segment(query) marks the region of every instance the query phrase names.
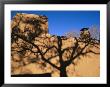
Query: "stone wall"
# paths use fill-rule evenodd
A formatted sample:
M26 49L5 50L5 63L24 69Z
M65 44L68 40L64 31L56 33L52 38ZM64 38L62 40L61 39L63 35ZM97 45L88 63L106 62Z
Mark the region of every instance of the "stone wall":
M39 47L39 48L42 53L46 53L44 54L44 58L48 60L55 65L59 67L60 66L59 59L59 54L55 48L53 48L46 52L47 49L53 46L56 46L54 47L58 48L58 40L57 36L53 35L50 35L48 32L48 20L46 16L35 15L33 14L29 14L21 13L23 14L18 13L17 15L13 17L11 24L11 28L12 34L15 33L19 35L28 41L30 41ZM11 55L11 73L12 75L23 74L38 74L47 73L51 73L52 76L58 76L60 75L60 71L54 68L49 64L44 62L42 59L41 55L38 53L33 53L38 51L38 49L34 46L33 46L27 42L20 38L17 38L16 41L11 43L11 50L12 48ZM77 59L72 62L75 62L75 65L71 64L66 69L68 76L99 76L100 74L100 55L95 54L91 53L89 53L85 56L80 56L80 59L77 58ZM62 38L62 43L61 50L64 50L62 49L73 47L75 43L76 43L75 38L70 37L68 38ZM72 49L69 50L64 52L62 57L64 61L68 60ZM90 50L91 49L95 51L95 52L99 52L101 50L96 47L92 46L88 45L90 46L87 46L86 50ZM84 43L78 43L80 48L83 47ZM33 37L34 34L34 38L30 39L28 38ZM25 51L22 50L26 49L25 50ZM15 36L14 38L16 38ZM25 49L22 49L23 48Z
M11 22L11 29L13 29L17 27L18 29L19 27L20 32L24 33L25 34L29 33L28 32L28 31L34 33L36 32L38 35L44 34L48 33L48 18L45 16L36 15L32 14L18 13L13 17L13 18Z

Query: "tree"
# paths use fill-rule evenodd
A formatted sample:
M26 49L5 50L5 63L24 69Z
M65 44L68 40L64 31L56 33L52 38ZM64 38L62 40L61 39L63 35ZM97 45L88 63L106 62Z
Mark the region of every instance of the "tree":
M24 37L17 34L14 35L18 38L20 38L17 40L22 40L23 43L22 44L18 43L17 43L19 48L21 49L16 51L21 55L26 55L27 51L30 51L30 54L28 55L34 54L36 56L35 61L35 62L39 60L37 59L41 59L41 61L43 61L41 64L45 63L44 64L48 63L49 64L53 67L60 71L60 76L62 77L66 77L67 75L66 67L70 65L71 63L75 64L74 63L73 61L77 58L81 56L79 55L84 55L91 52L96 54L100 54L98 53L96 53L91 50L87 51L84 52L84 51L88 45L89 46L90 44L94 45L96 43L94 43L90 41L89 41L85 43L84 42L79 40L75 37L75 41L74 46L69 47L64 49L62 49L62 41L61 36L57 36L58 41L57 42L57 46L53 45L54 46L43 45L39 46L41 45L36 45L36 44L32 42L32 39L31 41L25 38ZM54 58L56 57L54 56L59 56L59 61L58 61L60 64L59 68L56 64L51 63L51 61L50 60ZM52 50L56 51L56 54L55 55L51 55L49 58L45 58L45 54L49 52L47 51L51 51ZM63 55L66 51L67 52L70 54L67 59L68 60L64 61L63 56ZM41 48L42 47L44 47L45 46L46 51L43 52ZM80 47L79 43L83 43L84 45L82 48ZM33 49L36 49L36 51L33 51ZM11 50L14 51L16 50Z
M71 31L72 32L68 32L64 35L69 38L72 37L79 37L79 34L75 32Z
M98 30L97 26L92 26L89 31L90 31L91 37L93 39L97 41L100 41L100 30Z

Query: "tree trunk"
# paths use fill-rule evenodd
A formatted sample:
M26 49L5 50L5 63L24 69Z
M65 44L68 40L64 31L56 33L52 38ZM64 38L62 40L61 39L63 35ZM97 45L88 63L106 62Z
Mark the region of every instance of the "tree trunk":
M64 67L61 67L60 72L60 77L67 77L66 67L62 66Z
M61 66L60 67L60 77L67 77L66 68L65 62L63 61L62 54L62 49L61 51L62 47L62 40L60 36L57 36L58 40L58 49L59 57L59 61Z

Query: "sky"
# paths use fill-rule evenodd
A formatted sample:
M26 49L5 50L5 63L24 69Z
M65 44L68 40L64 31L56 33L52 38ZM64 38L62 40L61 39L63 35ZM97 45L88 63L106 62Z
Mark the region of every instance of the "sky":
M26 13L31 14L44 15L48 17L48 23L49 33L54 35L58 35L61 36L66 34L64 33L71 32L76 32L76 33L80 32L81 28L87 27L91 28L90 27L94 25L95 26L99 29L100 29L100 11L11 11L11 20L12 18L12 17L16 15L16 13Z

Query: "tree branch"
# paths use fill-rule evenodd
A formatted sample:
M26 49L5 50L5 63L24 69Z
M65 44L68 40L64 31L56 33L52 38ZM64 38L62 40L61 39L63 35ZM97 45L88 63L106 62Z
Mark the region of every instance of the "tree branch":
M41 58L42 60L48 63L55 68L59 70L61 69L46 59L44 58L43 54L40 50L38 46L31 42L32 41L27 40L21 36L20 36L17 34L14 35L17 36L19 38L20 38L25 41L29 43L38 49L39 54L40 52Z
M80 56L83 51L89 44L88 42L84 47L83 47L79 53L77 53L73 58L73 54L74 55L76 50L78 47L78 40L76 38L77 42L76 45L73 49L70 59L66 61L65 62L67 66L72 63L73 60L79 56Z

